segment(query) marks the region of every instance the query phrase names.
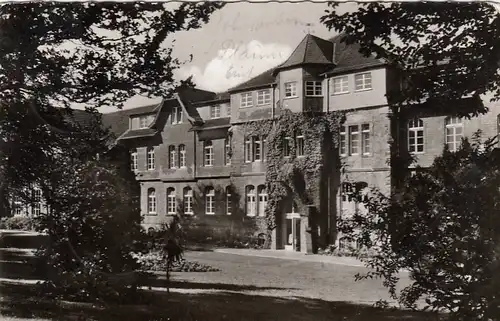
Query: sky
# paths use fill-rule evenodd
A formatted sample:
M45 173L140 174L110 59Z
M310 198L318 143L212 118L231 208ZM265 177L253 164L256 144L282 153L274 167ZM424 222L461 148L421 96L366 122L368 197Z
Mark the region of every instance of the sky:
M285 61L302 39L308 33L327 39L335 35L335 31L330 31L320 23L320 18L328 8L326 3L303 2L299 3L240 3L229 3L223 8L212 15L209 22L199 29L176 33L173 55L184 61L188 59L191 53L194 59L188 64L183 65L175 74L178 80L188 78L191 74L198 88L216 92L222 92L263 72ZM124 109L160 102L162 98L150 99L137 95L125 103ZM100 111L105 113L118 110L112 107L103 107ZM343 10L356 5L353 3L345 3Z

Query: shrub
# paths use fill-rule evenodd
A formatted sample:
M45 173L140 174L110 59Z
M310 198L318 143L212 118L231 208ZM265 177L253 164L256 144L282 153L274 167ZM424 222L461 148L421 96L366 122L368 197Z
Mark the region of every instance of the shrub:
M33 231L35 228L35 220L29 217L23 216L14 216L12 217L5 217L0 220L0 228L3 229L14 230Z
M167 268L167 260L160 251L153 251L146 253L134 253L133 255L137 260L141 267L140 268L141 271L146 271L165 272ZM219 271L219 269L203 264L193 261L186 261L184 258L179 261L173 262L171 268L171 272L214 272Z

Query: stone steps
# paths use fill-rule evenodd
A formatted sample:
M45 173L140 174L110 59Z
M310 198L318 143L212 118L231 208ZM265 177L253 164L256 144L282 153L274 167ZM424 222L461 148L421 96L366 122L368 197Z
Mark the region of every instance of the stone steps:
M42 234L20 231L8 231L2 230L0 233L0 278L13 279L39 279L43 278L45 269L43 259L35 257L35 250L48 241L47 236Z

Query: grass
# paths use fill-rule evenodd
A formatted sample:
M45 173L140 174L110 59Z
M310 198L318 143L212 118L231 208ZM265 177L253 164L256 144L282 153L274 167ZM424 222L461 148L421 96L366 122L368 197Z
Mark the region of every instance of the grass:
M55 320L133 320L150 321L177 320L181 321L208 320L212 321L233 320L248 321L252 320L289 321L310 320L321 321L332 321L339 320L362 321L401 320L418 321L437 320L434 315L397 310L384 310L364 305L345 302L328 302L323 300L298 297L280 298L263 295L252 295L237 293L220 292L205 294L181 293L170 293L151 291L146 291L150 304L146 305L94 307L88 304L79 304L50 301L41 301L32 296L32 286L19 285L2 286L3 301L0 306L2 315L13 317L30 318L41 321L46 319Z
M397 310L380 310L369 305L380 299L387 299L387 292L382 286L380 280L354 281L354 275L359 272L363 272L364 267L354 267L331 264L235 255L212 252L187 252L185 256L187 260L193 260L219 268L219 272L207 272L173 273L172 290L170 294L156 290L167 286L161 277L149 283L153 290L144 292L147 298L148 305L96 307L85 304L80 304L38 300L32 286L24 285L9 285L1 284L0 293L2 297L0 304L0 314L12 317L30 318L37 321L54 320L114 320L125 321L132 320L149 321L173 320L186 321L278 320L287 321L309 320L322 321L379 321L384 320L433 321L437 320L436 315ZM402 283L408 281L403 276Z

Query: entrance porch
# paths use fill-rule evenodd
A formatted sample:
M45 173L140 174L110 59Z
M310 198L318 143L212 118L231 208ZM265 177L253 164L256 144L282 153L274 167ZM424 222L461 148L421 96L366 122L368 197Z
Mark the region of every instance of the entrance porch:
M285 210L277 221L276 227L272 232L272 244L271 248L275 250L283 250L311 254L313 253L312 238L313 240L311 225L311 216L313 207L307 207L305 213L299 213L296 206L291 206L290 210Z

